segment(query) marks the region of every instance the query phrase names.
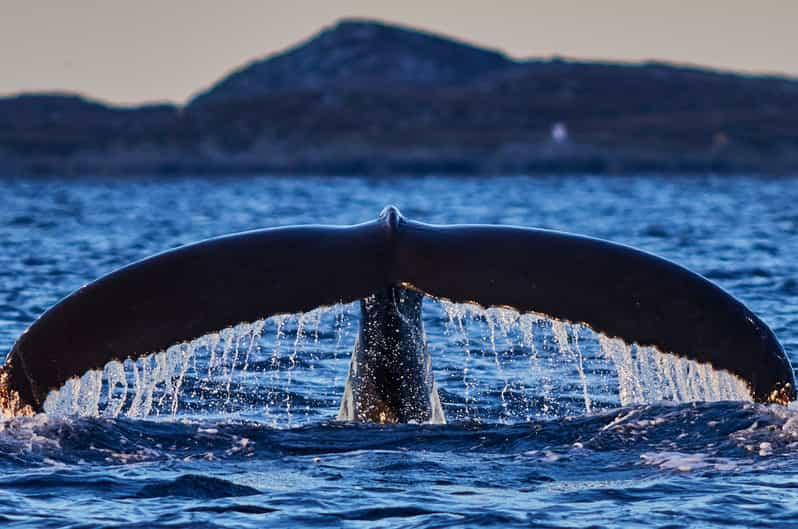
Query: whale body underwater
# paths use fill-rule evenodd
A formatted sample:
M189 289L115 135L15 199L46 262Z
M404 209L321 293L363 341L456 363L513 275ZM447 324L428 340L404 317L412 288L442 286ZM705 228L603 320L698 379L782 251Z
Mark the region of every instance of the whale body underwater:
M490 225L432 225L405 219L396 207L387 206L376 220L351 226L294 226L263 229L220 237L176 248L121 268L81 288L45 312L17 340L0 369L0 410L10 415L41 412L48 393L72 379L115 360L145 356L223 328L268 317L360 300L361 322L337 419L366 422L446 422L435 383L421 317L423 297L504 307L586 325L600 333L712 366L743 379L756 402L785 404L796 399L795 375L781 344L768 326L730 294L701 276L667 260L627 246L588 237L540 229Z

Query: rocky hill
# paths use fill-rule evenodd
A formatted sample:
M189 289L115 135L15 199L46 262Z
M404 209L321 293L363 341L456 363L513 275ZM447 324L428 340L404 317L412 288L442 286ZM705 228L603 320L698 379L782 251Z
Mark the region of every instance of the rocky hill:
M482 174L575 171L620 172L636 171L798 173L798 81L788 79L746 76L659 64L624 65L550 60L515 61L501 54L423 32L366 21L344 21L290 50L242 67L184 106L112 107L66 95L26 95L0 100L0 173L239 173L243 172L396 174L439 173Z
M310 41L279 55L252 63L235 72L193 100L192 104L221 103L289 92L366 88L370 90L389 90L398 86L417 88L465 83L510 66L512 62L504 55L433 35L392 26L365 22L343 21L334 27L324 30Z

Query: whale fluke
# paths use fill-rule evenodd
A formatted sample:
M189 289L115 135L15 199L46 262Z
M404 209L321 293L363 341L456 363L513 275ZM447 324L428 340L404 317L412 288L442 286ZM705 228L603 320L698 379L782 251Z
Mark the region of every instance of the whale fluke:
M398 286L457 302L475 302L485 306L508 306L523 312L531 311L589 326L596 331L730 371L747 382L755 401L784 403L796 399L794 375L786 354L772 331L742 303L706 279L674 263L630 247L587 237L531 228L478 225L434 226L404 219L395 207L387 207L377 220L352 226L299 226L258 230L217 238L174 249L124 267L76 291L47 311L20 337L7 356L0 379L6 379L4 393L39 412L49 391L90 370L103 367L107 362L146 355L238 323L365 298Z
M177 248L124 267L74 292L47 311L21 335L6 359L10 387L19 394L20 399L39 412L49 390L58 388L71 378L101 367L110 361L138 357L164 350L172 345L240 323L279 314L309 310L319 306L352 301L366 297L385 283L384 271L386 226L379 221L351 227L298 226L260 230L222 237Z
M398 231L396 266L405 282L432 296L458 302L472 301L484 306L508 306L520 312L537 312L555 318L588 325L595 331L702 363L727 371L746 381L755 401L785 403L796 399L794 372L782 347L770 328L738 300L705 278L665 259L624 245L577 235L538 229L483 225L435 226L406 221Z

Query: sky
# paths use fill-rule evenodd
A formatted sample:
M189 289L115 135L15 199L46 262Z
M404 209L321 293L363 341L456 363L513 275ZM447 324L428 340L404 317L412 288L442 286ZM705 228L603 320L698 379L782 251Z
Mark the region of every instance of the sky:
M66 91L120 104L166 101L182 103L240 65L290 47L343 18L369 18L421 28L499 50L517 58L560 57L631 62L657 60L751 73L764 73L798 77L798 0L561 0L557 1L477 0L311 0L217 0L0 0L0 94Z

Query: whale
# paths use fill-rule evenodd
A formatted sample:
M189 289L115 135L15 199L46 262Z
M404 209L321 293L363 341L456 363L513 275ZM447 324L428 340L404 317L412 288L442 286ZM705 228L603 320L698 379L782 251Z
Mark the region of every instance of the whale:
M391 286L377 291L360 302L360 324L338 416L339 421L393 423L420 423L445 424L445 418L432 369L432 362L427 345L421 314L423 293L398 286Z
M555 319L585 325L599 333L704 364L731 373L745 382L755 402L786 404L796 399L795 377L787 355L772 330L739 300L702 276L666 259L622 244L574 234L527 227L490 225L434 225L406 219L395 206L387 206L375 220L349 226L309 225L269 228L228 235L179 247L125 266L75 291L42 314L15 342L0 369L0 408L19 414L41 412L48 393L90 370L102 368L108 362L140 357L240 323L342 303L361 301L361 321L339 414L343 420L397 422L440 422L444 421L419 313L423 297L540 313Z

